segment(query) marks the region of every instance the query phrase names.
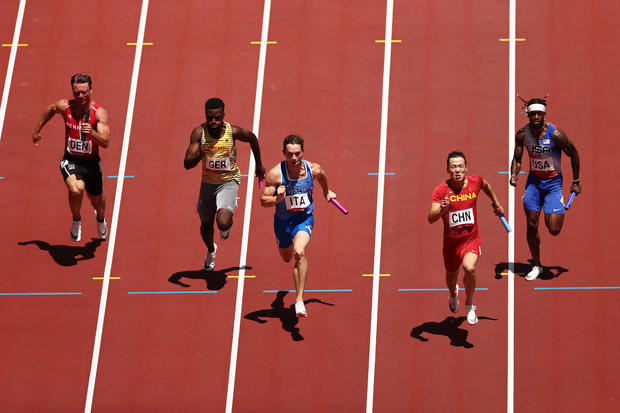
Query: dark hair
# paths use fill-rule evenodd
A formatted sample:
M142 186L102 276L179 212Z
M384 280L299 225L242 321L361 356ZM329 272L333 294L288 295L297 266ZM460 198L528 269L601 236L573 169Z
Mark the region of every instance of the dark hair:
M217 109L222 108L220 109L224 110L225 106L224 102L221 99L217 98L209 98L205 103L205 112L210 109Z
M88 74L84 73L77 73L71 77L71 87L73 84L84 83L88 83L90 89L92 86L92 80L90 76Z
M527 108L532 104L541 104L545 106L546 108L546 100L549 95L550 94L546 94L544 98L532 98L528 100L523 99L522 97L517 94L517 96L523 103L522 109L524 113L527 113Z
M283 142L283 150L285 150L287 145L290 144L297 144L301 145L302 153L304 149L304 141L302 137L298 135L293 135L291 134L286 137Z
M450 159L460 157L464 159L465 163L466 166L467 164L467 160L463 152L457 151L452 151L448 156L447 161L447 165L449 168L449 163Z

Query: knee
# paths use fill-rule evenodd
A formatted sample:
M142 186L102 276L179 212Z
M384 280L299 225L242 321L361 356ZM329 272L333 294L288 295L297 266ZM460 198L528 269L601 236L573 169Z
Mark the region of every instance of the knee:
M538 231L538 223L536 222L532 222L528 220L527 223L527 234L536 234Z
M556 236L560 234L561 230L561 227L557 227L559 228L549 228L549 232L552 236Z
M70 185L68 188L69 194L72 196L78 196L82 195L84 188L82 188L77 185Z
M218 214L216 218L216 222L218 227L221 231L225 231L231 228L232 226L232 215L222 215Z
M298 262L305 259L306 257L305 249L301 248L295 248L293 254L296 262Z
M476 265L474 264L467 263L466 265L465 262L462 266L464 271L465 271L466 275L469 274L473 275L474 274L476 269Z

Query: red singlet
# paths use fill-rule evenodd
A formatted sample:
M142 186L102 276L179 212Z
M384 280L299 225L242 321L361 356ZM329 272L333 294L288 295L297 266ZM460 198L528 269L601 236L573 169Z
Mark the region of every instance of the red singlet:
M99 153L99 147L96 141L90 135L86 135L84 140L81 139L81 131L80 122L84 122L84 116L80 119L74 119L71 111L74 101L72 100L63 114L63 118L65 123L65 147L66 153L80 158L89 159L98 157ZM88 122L92 127L96 131L96 112L101 106L97 104L91 104Z
M450 200L450 206L448 210L442 217L444 228L444 263L447 271L453 271L457 269L464 255L469 252L481 255L481 241L478 232L476 199L483 186L483 177L477 176L466 176L467 183L458 194L453 191L445 181L433 190L432 202L440 203L444 197L448 196Z

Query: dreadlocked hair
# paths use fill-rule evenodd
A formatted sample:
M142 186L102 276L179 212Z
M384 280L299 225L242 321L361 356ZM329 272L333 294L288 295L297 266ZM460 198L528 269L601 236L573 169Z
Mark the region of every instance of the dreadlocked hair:
M541 104L545 106L546 108L546 100L550 95L547 93L542 99L540 98L532 98L528 100L523 99L519 94L515 95L523 102L522 111L525 114L527 114L527 109L529 105L534 104Z

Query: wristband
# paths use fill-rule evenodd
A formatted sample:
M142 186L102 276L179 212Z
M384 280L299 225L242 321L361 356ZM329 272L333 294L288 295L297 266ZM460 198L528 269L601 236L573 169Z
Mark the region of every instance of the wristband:
M577 179L573 179L573 184L580 183L580 179L578 177Z

